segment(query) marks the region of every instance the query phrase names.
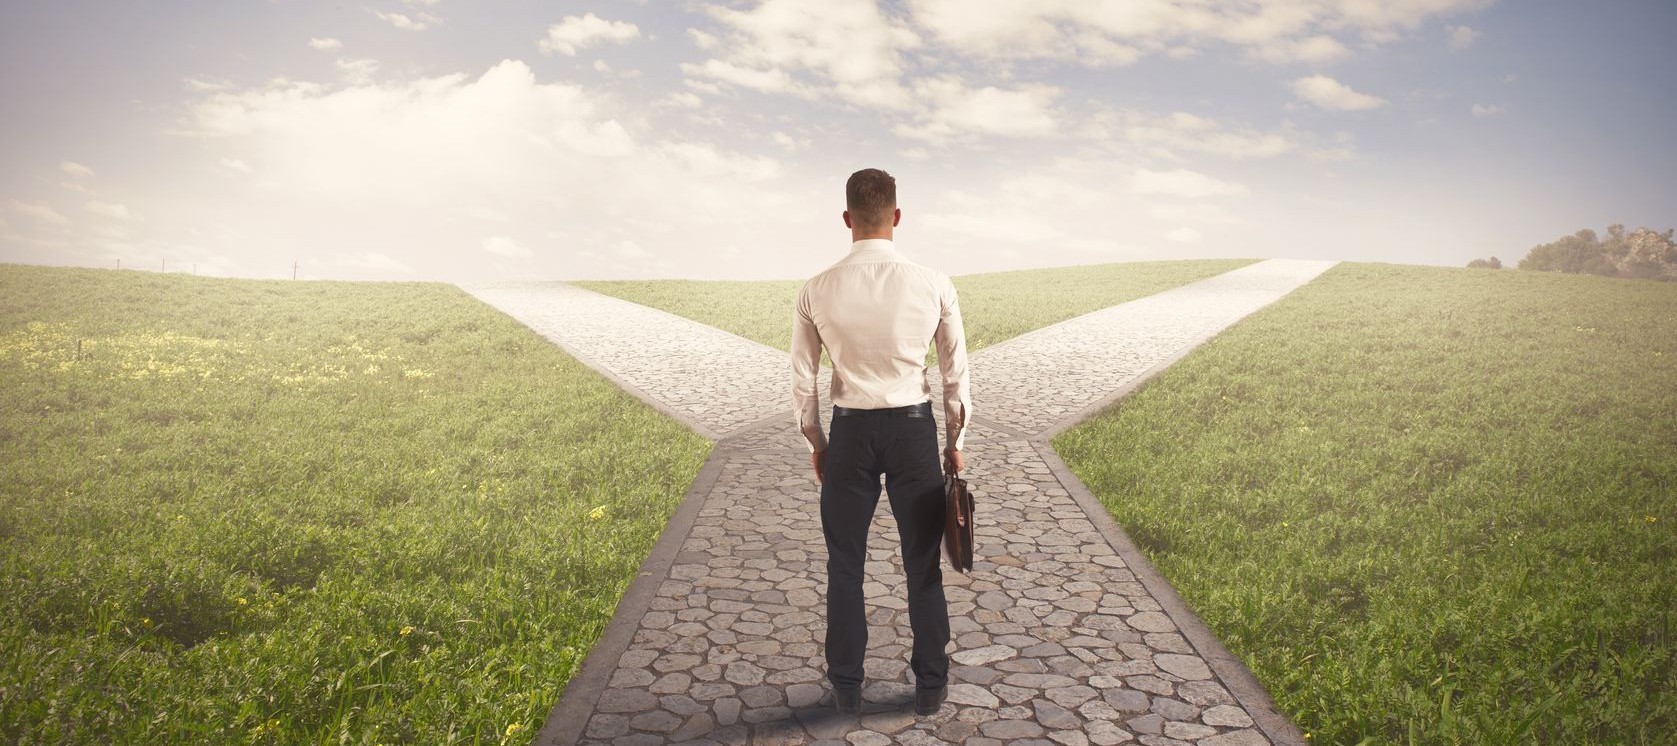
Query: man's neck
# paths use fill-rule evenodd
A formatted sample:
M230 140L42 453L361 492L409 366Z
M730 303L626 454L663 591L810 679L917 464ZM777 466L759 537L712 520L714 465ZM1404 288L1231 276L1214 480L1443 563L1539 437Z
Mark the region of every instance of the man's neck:
M887 228L883 233L875 231L865 232L859 230L853 229L853 242L865 240L876 239L893 240L893 231Z

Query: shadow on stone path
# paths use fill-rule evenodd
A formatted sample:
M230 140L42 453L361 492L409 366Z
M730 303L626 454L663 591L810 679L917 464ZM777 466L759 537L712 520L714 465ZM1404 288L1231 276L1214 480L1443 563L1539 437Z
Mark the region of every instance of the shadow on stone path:
M953 639L950 698L935 717L914 716L909 629L895 521L883 494L872 530L865 595L871 629L862 716L836 716L824 677L825 553L819 519L819 488L790 415L788 362L785 353L673 315L558 283L501 283L465 287L719 443L594 649L538 736L537 743L627 746L662 744L1120 744L1230 746L1304 742L1243 665L1216 641L1046 444L1049 436L1095 411L1236 321L1317 276L1335 262L1270 260L1043 328L971 355L975 428L967 434L968 469L978 499L975 566L970 576L944 570Z

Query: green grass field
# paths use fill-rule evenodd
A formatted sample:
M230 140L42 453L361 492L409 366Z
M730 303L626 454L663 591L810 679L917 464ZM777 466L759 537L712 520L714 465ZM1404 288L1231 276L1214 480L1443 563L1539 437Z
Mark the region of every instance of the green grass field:
M528 743L548 714L709 452L710 444L596 375L526 328L448 285L245 281L133 272L0 266L0 650L0 741L13 744L354 743Z
M594 640L709 449L705 441L618 390L523 327L447 285L234 281L145 273L0 266L0 573L0 740L31 743L325 742L527 743ZM1647 281L1379 264L1343 264L1229 330L1053 445L1314 743L1667 743L1677 728L1677 657L1671 636L1677 552L1677 287ZM1074 315L1241 266L1237 261L1109 265L957 277L973 350ZM783 283L586 283L785 349L795 282Z
M960 302L969 353L1069 318L1217 275L1257 261L1252 259L1213 259L1105 264L953 276ZM656 281L590 281L571 284L664 310L782 350L789 350L793 309L802 280L770 281L716 281L664 280Z
M1252 668L1281 706L1319 744L1671 744L1677 729L1677 571L1677 285L1544 273L1342 263L1284 299L1250 316L1100 415L1056 437L1052 444L1223 641Z

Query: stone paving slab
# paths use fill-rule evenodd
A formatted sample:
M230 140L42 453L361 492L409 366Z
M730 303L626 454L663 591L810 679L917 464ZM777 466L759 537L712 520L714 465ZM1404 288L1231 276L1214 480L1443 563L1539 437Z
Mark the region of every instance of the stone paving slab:
M1270 743L1053 473L1031 441L1018 439L970 445L969 476L979 488L974 573L944 573L953 634L950 701L933 717L912 714L913 680L907 664L911 641L895 523L883 494L872 531L864 596L871 631L862 716L839 717L831 711L823 659L825 560L817 485L798 453L730 452L693 525L585 723L579 742L588 746L679 743L725 744L846 742L852 744L1038 743L1083 744L1148 743L1264 744Z
M980 350L971 357L974 410L1017 432L1037 434L1079 418L1125 384L1312 279L1336 263L1329 261L1271 259L1052 325Z
M463 290L520 321L591 366L710 438L717 438L778 412L790 416L790 385L787 353L670 313L559 282L491 282L459 285Z
M895 522L884 494L876 512L864 591L871 633L862 716L833 714L824 673L825 551L819 520L819 493L801 437L791 423L786 354L708 327L594 293L566 291L551 283L502 283L473 291L573 351L663 409L677 413L720 442L540 735L537 743L630 746L661 744L1116 744L1228 746L1305 743L1242 664L1217 642L1046 443L1047 436L1133 386L1230 324L1323 272L1332 262L1269 260L1153 296L1071 319L972 354L975 415L966 450L977 502L976 561L970 576L944 570L953 637L950 701L933 717L914 716L909 630ZM683 360L648 364L648 349ZM703 405L712 393L728 407ZM649 335L662 342L623 344Z

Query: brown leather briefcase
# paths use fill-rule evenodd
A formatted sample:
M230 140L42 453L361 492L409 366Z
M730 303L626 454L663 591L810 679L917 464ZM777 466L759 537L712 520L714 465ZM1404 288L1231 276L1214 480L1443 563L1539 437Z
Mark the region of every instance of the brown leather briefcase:
M955 570L965 573L972 569L974 545L973 517L974 500L968 488L966 480L959 477L954 473L945 473L946 508L946 523L944 543L951 565Z

